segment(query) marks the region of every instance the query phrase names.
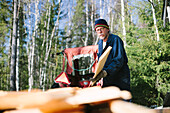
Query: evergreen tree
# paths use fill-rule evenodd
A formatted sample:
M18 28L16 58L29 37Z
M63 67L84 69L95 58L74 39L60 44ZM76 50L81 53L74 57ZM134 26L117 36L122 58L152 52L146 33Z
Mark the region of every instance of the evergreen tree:
M9 45L12 29L11 31L12 25L11 21L12 19L12 2L11 2L7 0L1 0L0 3L0 10L1 14L0 19L0 68L1 66L0 73L0 89L5 90L5 89L9 90L9 70L10 62L9 64L10 60L10 57L9 52L10 54L10 49ZM7 46L8 44L8 48Z
M86 34L86 20L85 16L86 17L84 4L84 0L76 0L76 4L77 2L75 9L73 17L72 22L73 25L71 33L73 34L72 37L73 35L72 42L73 46L76 47L84 46L83 41L86 35L85 32Z
M133 102L143 105L149 106L153 105L157 105L159 106L163 104L163 100L165 95L168 91L168 87L170 87L170 81L168 78L170 77L169 70L170 65L169 62L170 56L168 55L169 51L167 48L169 47L168 42L168 32L169 32L167 28L164 29L162 25L161 26L161 16L157 16L157 18L160 22L158 22L158 27L160 30L160 41L157 41L154 29L154 25L152 15L152 11L149 2L141 2L140 0L141 7L138 7L139 13L139 21L136 25L132 24L130 26L128 36L128 43L129 47L127 48L127 52L129 59L129 65L131 72L131 85L133 97ZM157 3L156 5L155 3L155 9L156 14L161 12L157 9L161 9L162 5Z

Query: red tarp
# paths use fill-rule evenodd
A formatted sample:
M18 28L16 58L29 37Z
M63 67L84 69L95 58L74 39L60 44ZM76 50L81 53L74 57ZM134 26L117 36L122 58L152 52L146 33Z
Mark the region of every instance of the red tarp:
M73 70L71 67L72 67L72 60L74 56L84 54L93 54L94 58L94 61L97 57L98 47L98 45L92 45L90 46L79 47L73 48L68 48L64 50L64 54L65 53L68 60L67 65L67 69L66 70L67 74L71 74ZM96 60L92 67L92 72L95 72L97 60Z

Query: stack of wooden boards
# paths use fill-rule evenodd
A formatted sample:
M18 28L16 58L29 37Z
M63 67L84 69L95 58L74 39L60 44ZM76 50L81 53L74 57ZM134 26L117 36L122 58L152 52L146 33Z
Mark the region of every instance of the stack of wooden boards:
M85 88L83 89L75 87L72 88L70 87L66 88L51 89L44 92L43 92L39 90L34 90L30 92L24 91L16 92L12 92L0 91L0 112L5 113L160 113L155 110L151 109L141 106L128 102L121 100L131 99L131 95L130 92L126 91L120 91L119 88L115 87L105 87L107 88L93 87ZM168 113L169 109L163 111L163 113Z

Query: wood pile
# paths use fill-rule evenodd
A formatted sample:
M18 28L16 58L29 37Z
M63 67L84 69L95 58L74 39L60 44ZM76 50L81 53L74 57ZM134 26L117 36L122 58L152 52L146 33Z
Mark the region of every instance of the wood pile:
M40 90L34 90L30 92L25 91L15 92L4 91L0 91L0 112L3 113L161 113L170 113L170 109L165 109L159 110L151 109L132 103L124 101L124 100L128 100L132 98L130 92L126 91L120 91L119 88L115 87L110 87L102 88L95 86L97 87L91 87L80 89L82 88L72 87L53 89L51 89L44 92Z

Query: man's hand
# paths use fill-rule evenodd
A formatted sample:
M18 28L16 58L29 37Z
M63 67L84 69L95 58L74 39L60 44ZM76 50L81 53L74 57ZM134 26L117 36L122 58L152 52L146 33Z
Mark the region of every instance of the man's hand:
M103 78L101 78L96 84L97 86L101 86L102 88L103 84Z
M90 79L91 83L90 81L90 86L93 86L96 82L102 78L106 77L107 76L107 72L104 70L103 70L94 78Z

